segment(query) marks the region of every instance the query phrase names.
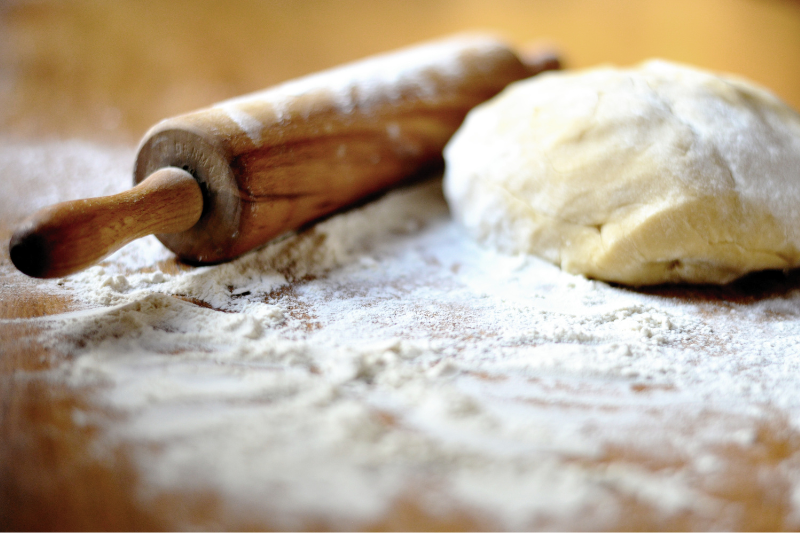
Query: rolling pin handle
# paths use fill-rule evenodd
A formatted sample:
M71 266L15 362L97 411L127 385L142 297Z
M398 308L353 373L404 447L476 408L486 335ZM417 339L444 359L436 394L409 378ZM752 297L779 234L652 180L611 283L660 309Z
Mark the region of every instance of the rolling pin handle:
M40 210L22 223L10 240L9 253L13 264L22 272L32 277L45 278L62 277L89 267L133 240L151 234L177 233L187 230L196 224L203 212L203 196L200 185L188 171L174 167L165 167L156 171L134 188L116 195L60 203Z

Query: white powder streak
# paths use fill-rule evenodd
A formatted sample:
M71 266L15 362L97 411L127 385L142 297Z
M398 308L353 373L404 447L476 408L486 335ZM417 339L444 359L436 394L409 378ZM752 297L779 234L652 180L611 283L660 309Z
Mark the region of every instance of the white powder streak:
M232 121L236 123L247 136L255 145L260 145L261 137L264 126L260 121L232 104L214 106L225 112Z

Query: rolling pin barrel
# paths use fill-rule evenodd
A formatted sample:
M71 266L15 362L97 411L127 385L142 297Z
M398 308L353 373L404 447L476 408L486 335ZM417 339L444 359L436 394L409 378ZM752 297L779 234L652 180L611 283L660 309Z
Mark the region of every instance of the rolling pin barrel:
M181 259L196 263L214 263L232 259L276 237L394 184L441 161L443 148L470 109L495 95L510 83L559 65L553 54L522 54L522 60L504 43L488 36L464 36L427 44L367 59L163 121L152 128L141 142L135 165L133 190L116 196L59 204L36 213L22 224L10 242L10 255L17 268L35 277L60 277L86 268L135 238L153 233Z
M181 234L157 235L163 243L185 261L205 263L229 260L279 235L391 185L441 158L442 149L472 107L490 98L511 82L527 76L526 68L507 46L493 39L472 37L447 40L369 59L301 79L156 124L142 142L134 171L137 184L163 165L186 169L201 183L207 205L198 224Z

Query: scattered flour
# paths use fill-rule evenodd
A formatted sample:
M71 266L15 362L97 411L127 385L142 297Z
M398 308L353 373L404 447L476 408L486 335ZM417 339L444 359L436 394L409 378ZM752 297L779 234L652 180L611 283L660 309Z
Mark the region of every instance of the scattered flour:
M411 501L430 517L469 515L499 528L613 529L624 525L632 507L664 519L690 515L694 528L736 529L743 512L730 485L787 486L782 507L788 527L800 527L800 454L796 445L776 461L753 462L776 438L795 443L800 422L800 292L792 277L775 281L782 289L739 302L690 296L683 297L633 291L568 274L537 258L499 255L475 245L450 219L438 179L387 194L380 200L336 216L226 264L170 274L160 268L170 256L152 237L130 244L101 265L60 281L88 309L38 320L49 323L48 342L66 342L73 356L58 371L75 385L97 384L96 401L125 415L97 432L104 443L131 442L142 479L142 499L191 486L221 493L230 518L245 512L280 530L307 527L359 528L375 524L399 501ZM76 410L76 420L92 423L87 414Z

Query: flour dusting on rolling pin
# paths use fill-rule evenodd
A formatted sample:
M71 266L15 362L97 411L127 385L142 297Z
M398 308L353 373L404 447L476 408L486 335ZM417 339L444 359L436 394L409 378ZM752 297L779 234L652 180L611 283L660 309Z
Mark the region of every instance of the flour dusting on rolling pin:
M557 65L555 58L521 57L501 41L485 36L461 36L366 59L160 122L142 139L134 171L135 188L115 196L60 204L42 210L25 221L11 238L10 255L16 267L31 277L60 277L84 269L136 238L153 233L184 261L209 264L232 259L282 234L386 188L441 161L442 150L471 108L497 94L508 84Z

